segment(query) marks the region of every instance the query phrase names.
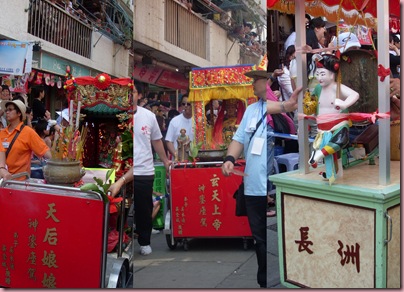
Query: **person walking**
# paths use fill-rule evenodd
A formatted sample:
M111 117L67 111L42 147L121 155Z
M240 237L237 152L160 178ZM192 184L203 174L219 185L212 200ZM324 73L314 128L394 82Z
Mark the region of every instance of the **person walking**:
M171 162L167 158L162 141L162 135L155 116L152 112L143 107L137 106L138 99L142 89L140 85L136 83L133 90L134 111L133 140L133 158L134 164L120 179L110 186L109 191L114 198L119 192L123 185L133 181L135 222L136 226L136 232L138 235L138 242L140 246L140 254L145 255L151 254L152 250L150 245L151 241L152 223L153 201L152 196L155 170L153 161L152 146L159 156L167 170Z
M181 129L185 129L186 133L189 137L189 141L193 141L192 117L192 108L190 103L188 103L188 95L183 95L181 104L184 110L181 114L173 118L170 122L167 131L165 139L167 147L171 155L177 159L178 157L177 153L178 149L178 138L181 134Z
M258 102L254 103L247 107L240 124L228 148L226 157L222 166L222 171L223 175L227 176L231 175L234 169L235 160L243 153L246 161L244 181L244 192L248 219L255 245L258 266L257 277L257 281L261 288L267 288L267 265L266 242L266 217L267 195L267 152L265 149L267 134L266 111L266 84L269 77L269 73L262 70L256 70L245 73L246 76L253 78L253 84L254 94L259 98Z

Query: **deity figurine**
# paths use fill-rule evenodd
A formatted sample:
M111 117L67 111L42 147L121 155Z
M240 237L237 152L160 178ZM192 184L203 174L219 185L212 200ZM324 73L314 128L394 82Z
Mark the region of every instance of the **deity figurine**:
M343 113L347 113L347 109L354 104L359 98L359 94L350 88L342 84L338 84L336 80L340 62L336 56L327 54L317 56L315 76L319 83L315 88L313 92L318 101L316 117L318 131L313 146L314 150L311 155L308 163L315 169L319 160L324 158L325 162L326 171L322 174L323 178L328 179L330 184L334 182L337 176L342 176L341 150L347 146L349 142L349 128L352 124L348 117Z
M112 160L113 162L113 167L115 168L116 172L120 171L120 168L121 170L123 160L122 159L122 146L123 148L122 140L121 136L118 135L115 140L115 141L117 145L115 149L114 150L114 155Z
M230 131L232 134L231 138L235 133L245 110L245 106L243 101L235 99L228 99L223 101L222 106L220 110L216 121L214 126L213 135L213 139L218 145L227 144L229 140L229 135Z
M190 143L191 141L188 135L186 135L186 131L183 127L180 131L180 135L177 139L178 148L177 151L177 160L179 161L183 161L188 160L188 158L190 147Z

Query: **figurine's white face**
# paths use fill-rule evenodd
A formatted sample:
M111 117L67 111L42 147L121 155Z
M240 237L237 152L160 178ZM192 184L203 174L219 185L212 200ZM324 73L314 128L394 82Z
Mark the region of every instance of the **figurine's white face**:
M334 82L335 80L335 73L324 68L317 68L316 71L315 76L319 83L322 87L327 86Z

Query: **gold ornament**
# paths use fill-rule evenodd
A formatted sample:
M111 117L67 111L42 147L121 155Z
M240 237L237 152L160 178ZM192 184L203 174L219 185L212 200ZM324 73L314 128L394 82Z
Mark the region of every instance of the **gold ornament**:
M316 114L317 107L318 103L317 98L315 95L311 95L309 90L307 90L304 95L303 104L303 113L307 115L311 115Z
M98 81L102 83L106 80L105 76L101 75L98 80L100 80Z

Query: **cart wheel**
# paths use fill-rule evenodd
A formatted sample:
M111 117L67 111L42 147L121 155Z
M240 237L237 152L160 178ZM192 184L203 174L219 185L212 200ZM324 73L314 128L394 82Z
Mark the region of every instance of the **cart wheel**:
M243 248L244 250L248 250L249 248L248 243L248 239L247 238L243 238Z
M187 239L183 239L183 247L184 251L188 251L189 247L188 244L188 240Z
M126 288L127 283L129 279L129 263L128 259L124 258L112 258L112 257L107 259L107 283L106 287L109 288Z
M177 242L178 244L177 240L174 239L174 244L172 244L171 239L171 238L170 234L166 234L166 241L168 246L171 250L175 250L177 246Z
M119 273L118 281L117 284L117 288L125 288L127 287L127 283L129 271L127 265L122 265L122 267Z

